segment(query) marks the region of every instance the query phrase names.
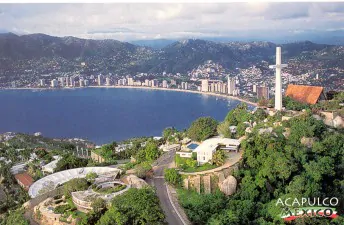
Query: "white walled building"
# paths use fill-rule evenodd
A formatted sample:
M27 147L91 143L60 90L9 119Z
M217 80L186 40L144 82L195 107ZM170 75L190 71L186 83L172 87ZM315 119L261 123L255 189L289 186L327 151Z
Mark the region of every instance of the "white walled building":
M165 80L162 81L162 86L163 88L167 88L168 86L167 81Z
M134 82L133 78L129 77L131 78L128 78L128 85L130 86L134 86Z
M97 80L98 86L101 86L102 84L102 75L98 75Z
M108 77L106 77L106 86L110 86L111 85L110 78Z
M62 157L60 156L53 156L53 158L54 160L47 164L43 166L42 167L42 171L45 172L49 173L53 173L55 168L56 168L57 164Z
M134 86L142 86L142 82L140 81L135 81L134 84Z
M187 90L188 88L188 83L186 82L181 82L181 89L183 89Z
M70 77L70 84L68 84L72 87L76 86L75 85L74 77Z
M208 92L209 91L209 87L208 86L209 84L208 80L202 80L201 83L201 91L204 92Z
M40 79L40 86L45 86L45 80L44 79Z
M255 84L253 84L252 88L252 92L255 93L257 92L257 85Z
M58 81L55 79L54 78L51 82L51 87L55 88L56 87L58 86Z
M198 164L203 164L208 162L212 160L212 157L218 148L220 149L232 151L238 151L239 146L241 142L237 139L233 139L217 137L216 137L205 140L193 151L197 153L197 158Z
M233 76L233 78L230 78L228 75L228 86L227 84L228 88L228 94L231 95L236 95L236 86L235 88L236 84L235 86L236 82L236 80Z
M69 85L69 77L66 77L65 80L65 86L68 87Z
M158 80L155 79L151 81L151 86L154 87L158 87L159 83Z
M84 86L84 80L83 79L79 79L79 86L82 87Z
M65 81L64 83L65 79L64 77L59 77L58 80L60 82L60 86L63 87L65 86Z

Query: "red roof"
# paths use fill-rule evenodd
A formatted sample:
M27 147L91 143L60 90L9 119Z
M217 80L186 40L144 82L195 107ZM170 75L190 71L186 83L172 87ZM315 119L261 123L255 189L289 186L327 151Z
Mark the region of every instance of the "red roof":
M316 104L318 101L320 97L323 92L324 88L322 87L316 86L296 85L289 84L286 92L286 96L288 96L293 99L300 102L305 103L312 104Z
M18 182L19 183L25 187L23 188L29 188L34 182L33 178L25 172L25 173L16 174L15 177L15 178Z

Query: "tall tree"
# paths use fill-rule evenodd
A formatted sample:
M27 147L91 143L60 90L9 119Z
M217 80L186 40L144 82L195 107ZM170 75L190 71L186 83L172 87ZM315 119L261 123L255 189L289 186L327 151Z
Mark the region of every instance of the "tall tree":
M187 135L193 140L198 141L202 141L208 138L217 134L217 128L218 122L210 117L201 117L193 122L187 132Z

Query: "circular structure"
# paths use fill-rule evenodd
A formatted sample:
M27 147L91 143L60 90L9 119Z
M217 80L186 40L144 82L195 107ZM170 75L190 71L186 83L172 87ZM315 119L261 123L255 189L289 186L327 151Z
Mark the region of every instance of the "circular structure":
M118 181L113 181L111 182L105 182L97 185L95 189L93 189L93 191L99 194L110 194L118 192L126 188L127 185L125 183Z
M31 185L28 192L31 198L34 198L40 195L41 195L44 190L49 191L55 189L57 186L67 182L72 179L77 178L82 178L86 177L87 174L91 172L97 173L99 177L99 179L105 179L111 177L117 177L117 176L121 171L121 170L117 168L105 167L85 167L81 168L77 168L68 170L61 171L47 176L37 181Z
M97 183L97 186L93 189L91 185L88 189L89 190L81 191L71 192L73 203L77 206L78 210L86 213L90 210L92 210L92 205L93 201L99 198L103 199L107 203L111 201L114 197L122 194L128 190L131 186L124 183L120 181L111 181L109 182ZM106 191L106 189L108 190L110 191ZM119 188L116 187L121 187Z

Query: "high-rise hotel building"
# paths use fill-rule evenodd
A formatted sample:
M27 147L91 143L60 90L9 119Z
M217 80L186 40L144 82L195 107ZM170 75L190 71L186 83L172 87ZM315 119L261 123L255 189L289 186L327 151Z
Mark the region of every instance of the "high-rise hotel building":
M205 79L201 81L201 91L204 92L208 92L209 90L209 86L208 88L209 84L209 83L207 79Z

